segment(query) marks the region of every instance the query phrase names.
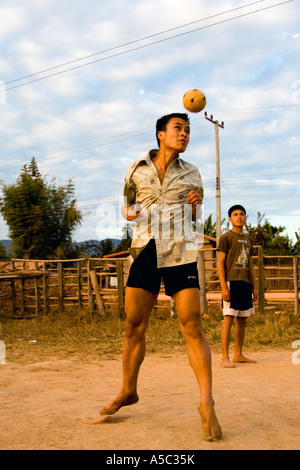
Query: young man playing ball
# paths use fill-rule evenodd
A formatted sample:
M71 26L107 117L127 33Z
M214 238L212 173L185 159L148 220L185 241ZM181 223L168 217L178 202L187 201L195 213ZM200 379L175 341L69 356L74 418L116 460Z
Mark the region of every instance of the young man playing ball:
M201 206L203 198L203 191L201 178L197 168L181 159L180 154L186 151L190 137L190 127L188 115L177 113L162 117L157 121L156 134L159 150L149 152L147 156L133 163L127 170L124 189L125 202L122 212L125 218L136 223L133 236L131 251L134 261L131 267L126 290L125 301L126 322L123 355L123 384L120 392L110 404L101 410L101 414L111 415L123 406L135 404L138 400L137 385L139 370L145 356L145 334L150 315L156 302L160 288L162 278L167 295L173 296L176 305L181 331L186 340L189 360L200 388L200 403L198 408L202 421L202 427L205 439L211 441L221 438L222 432L215 413L212 388L211 353L201 323L199 284L197 266L197 245L191 221L196 219L197 207Z

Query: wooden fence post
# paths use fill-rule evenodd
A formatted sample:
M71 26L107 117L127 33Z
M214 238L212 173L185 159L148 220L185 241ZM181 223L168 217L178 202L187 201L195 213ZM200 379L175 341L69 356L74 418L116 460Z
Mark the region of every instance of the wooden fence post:
M118 300L118 304L119 314L120 318L124 318L124 303L125 305L124 296L124 286L123 265L123 260L117 260L117 280Z
M16 297L15 284L14 279L11 279L10 284L11 282L11 293L12 291L11 298L11 312L13 316L15 313L16 301ZM11 262L11 268L12 272L15 268L15 265L13 259Z
M37 316L39 313L39 292L38 277L35 277L34 281L35 289L35 310ZM35 269L37 272L38 268L38 262L35 262Z
M94 293L95 293L96 302L98 307L98 310L100 315L104 315L104 309L101 297L100 292L99 286L96 273L94 270L90 270L89 274L90 276L91 281Z
M264 274L263 255L263 251L261 246L259 246L258 249L258 293L259 297L258 302L258 309L259 313L263 313L265 308L265 297L264 278Z
M77 261L77 279L78 299L78 304L80 310L82 306L81 286L81 266L80 261Z
M92 314L93 312L93 291L91 283L90 274L91 269L92 271L92 262L89 258L87 261L87 275L88 291L88 295L89 313Z
M298 315L299 313L299 297L298 299L299 292L299 288L298 284L299 280L298 275L298 258L297 256L293 256L293 271L294 283L295 301L295 315Z
M62 311L64 307L63 288L63 271L62 262L58 261L57 263L58 279L58 302L59 310L61 310Z
M47 314L49 309L48 308L48 303L47 298L48 294L47 275L47 263L45 262L43 262L43 303L44 313Z

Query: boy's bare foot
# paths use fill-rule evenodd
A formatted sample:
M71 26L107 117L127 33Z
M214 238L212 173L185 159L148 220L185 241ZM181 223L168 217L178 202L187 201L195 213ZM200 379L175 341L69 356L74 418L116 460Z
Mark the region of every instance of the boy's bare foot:
M124 396L124 395L120 393L109 405L101 409L100 414L103 415L112 415L116 413L121 407L126 406L132 405L138 402L139 398L137 394L128 395Z
M245 357L246 356L240 355L242 356L236 356L233 358L233 362L236 363L257 363L257 361L253 360L250 359Z
M235 368L234 364L232 364L232 362L227 358L223 358L221 364L222 367L225 368Z
M200 416L202 420L202 427L204 435L205 440L210 441L214 441L218 440L222 438L222 431L215 413L214 407L212 403L201 403L198 408Z

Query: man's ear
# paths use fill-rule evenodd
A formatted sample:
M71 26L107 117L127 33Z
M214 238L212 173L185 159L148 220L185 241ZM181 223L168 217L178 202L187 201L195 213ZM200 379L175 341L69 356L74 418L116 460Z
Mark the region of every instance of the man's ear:
M165 131L158 131L157 134L158 139L161 140L163 138L164 132Z

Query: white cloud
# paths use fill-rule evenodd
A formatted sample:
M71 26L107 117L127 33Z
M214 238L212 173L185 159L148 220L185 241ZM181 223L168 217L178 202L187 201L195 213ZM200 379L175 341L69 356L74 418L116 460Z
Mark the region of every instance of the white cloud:
M24 23L24 18L22 14L22 8L15 7L11 6L2 5L0 8L0 37L1 41L6 40L6 37L16 32Z
M12 0L7 7L0 7L0 34L2 46L1 67L3 83L67 62L76 62L27 79L34 80L51 73L55 76L10 90L10 86L21 85L24 81L8 83L4 104L0 104L0 125L1 179L15 181L23 165L35 156L41 171L49 177L56 176L61 184L73 176L79 203L86 207L94 201L106 197L117 197L122 191L124 174L129 163L155 146L155 122L163 113L183 111L182 96L187 89L199 87L207 94L207 112L226 124L220 132L222 210L226 216L227 205L241 196L255 220L257 211L293 215L299 195L297 191L299 135L299 118L298 87L293 86L300 78L298 62L299 38L299 6L295 2L214 26L209 25L275 3L270 0L159 35L157 33L241 6L237 0L224 3L189 0L183 4L178 0L126 0L71 2L48 0L19 2ZM191 143L184 157L198 166L205 182L206 214L215 213L215 152L214 127L201 114L191 116ZM95 228L95 214L86 217L78 237L93 238L87 227ZM57 72L98 60L94 63L63 73ZM132 42L149 35L157 35L143 41ZM120 51L124 54L101 60ZM92 55L111 48L109 53ZM92 56L82 61L74 61L88 55ZM289 216L293 228L295 216ZM199 27L207 28L189 33ZM130 42L129 46L115 47ZM150 42L157 43L143 48ZM125 52L138 47L137 51Z

